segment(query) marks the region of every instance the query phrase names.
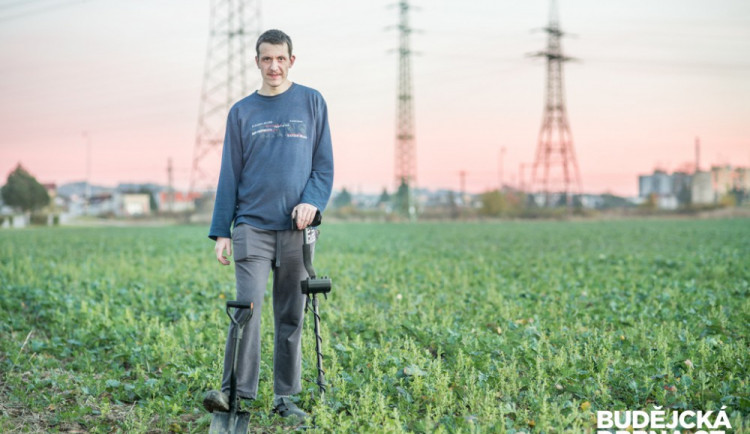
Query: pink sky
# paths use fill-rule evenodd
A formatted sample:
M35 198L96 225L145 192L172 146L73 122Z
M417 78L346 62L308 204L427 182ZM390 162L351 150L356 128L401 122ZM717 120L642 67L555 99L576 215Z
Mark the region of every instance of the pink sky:
M86 178L86 132L91 141L91 181L109 186L121 182L167 182L167 160L172 157L176 186L186 187L189 183L209 22L209 2L87 0L36 13L37 5L0 8L0 183L19 161L41 181L62 183ZM703 168L711 164L750 165L750 4L742 0L638 0L614 2L560 1L561 27L577 36L564 39L565 53L582 60L564 67L568 113L585 192L637 193L637 176L658 167L673 170L693 161L695 136L701 139ZM526 54L545 49L545 34L531 31L547 24L547 2L473 1L459 7L452 1L415 2L421 8L412 15L413 26L423 31L413 36L412 45L421 54L413 59L413 70L419 187L459 189L459 171L466 171L467 191L478 192L497 187L500 148L505 147L503 170L505 183L518 183L519 165L533 163L544 100L545 69L542 60L525 58ZM328 100L336 163L335 187L371 193L393 188L397 56L389 51L397 45L397 33L383 29L396 23L398 13L385 2L292 1L263 3L263 26L282 28L294 39L297 62L290 73L291 80L319 89Z

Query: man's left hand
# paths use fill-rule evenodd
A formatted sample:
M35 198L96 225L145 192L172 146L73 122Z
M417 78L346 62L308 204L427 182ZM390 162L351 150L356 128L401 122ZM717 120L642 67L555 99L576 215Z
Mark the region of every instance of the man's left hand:
M311 224L316 214L317 210L315 206L305 203L300 203L292 210L292 216L294 220L296 216L297 229L301 230L304 229Z

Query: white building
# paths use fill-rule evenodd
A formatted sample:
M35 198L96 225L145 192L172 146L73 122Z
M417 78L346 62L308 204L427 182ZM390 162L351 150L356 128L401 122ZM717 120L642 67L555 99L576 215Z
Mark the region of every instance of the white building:
M678 195L679 191L676 187L680 187L685 182L682 176L677 176L671 175L662 170L655 170L653 174L639 176L639 198L646 199L653 195L656 197L656 203L658 208L663 209L676 209L679 205Z
M691 200L693 204L702 205L713 204L715 200L715 196L712 183L712 177L710 172L704 171L699 171L694 174L692 178L691 193Z
M122 215L127 216L142 216L151 214L150 201L150 194L146 193L121 194L122 206Z
M652 194L656 194L658 196L665 196L674 195L673 188L674 183L672 175L668 174L664 171L660 170L656 170L652 175L643 175L639 176L639 197L648 197Z

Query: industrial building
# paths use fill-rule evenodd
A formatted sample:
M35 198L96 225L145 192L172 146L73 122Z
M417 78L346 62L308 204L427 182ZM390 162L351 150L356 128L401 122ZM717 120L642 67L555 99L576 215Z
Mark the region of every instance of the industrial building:
M725 195L734 194L743 197L750 193L750 169L742 167L734 168L730 165L712 166L710 171L697 171L691 174L684 172L667 173L664 169L657 169L651 174L638 176L639 197L643 200L653 197L656 201L657 207L661 209L676 209L682 206L693 205L709 205L718 203Z

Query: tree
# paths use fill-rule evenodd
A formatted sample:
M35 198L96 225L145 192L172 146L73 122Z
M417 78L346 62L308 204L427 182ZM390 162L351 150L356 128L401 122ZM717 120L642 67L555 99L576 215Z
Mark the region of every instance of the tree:
M600 196L602 200L601 209L624 208L633 206L628 200L623 197L617 196L611 193L604 193Z
M690 206L692 202L692 193L690 188L686 186L681 185L677 194L678 203L683 206Z
M341 208L348 205L351 205L352 201L352 197L345 187L344 187L340 193L336 196L333 202L334 208Z
M146 186L143 186L138 189L137 193L140 194L148 194L149 196L149 207L151 212L155 212L158 211L158 205L156 201L154 192Z
M49 204L50 198L45 188L29 173L19 163L16 168L8 176L6 185L0 189L4 201L7 205L20 208L23 212L33 211L37 210Z
M487 192L481 194L481 202L482 204L479 213L484 216L489 216L494 217L499 216L506 211L506 203L505 196L498 190L495 190Z
M480 196L481 200L481 207L478 213L483 216L494 217L504 217L519 214L522 210L524 201L522 195L508 191L493 190L484 193Z
M642 208L647 210L652 211L656 210L658 207L658 197L656 193L652 193L650 194L649 194L645 201L640 205Z
M397 191L394 196L394 208L405 215L410 215L410 207L414 206L410 202L410 188L405 179L402 179Z
M386 204L391 201L389 200L391 199L389 193L388 193L386 188L384 187L378 201L378 205L382 205Z

